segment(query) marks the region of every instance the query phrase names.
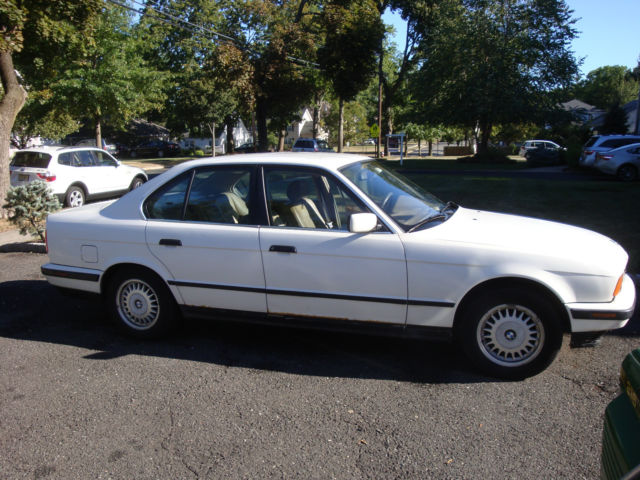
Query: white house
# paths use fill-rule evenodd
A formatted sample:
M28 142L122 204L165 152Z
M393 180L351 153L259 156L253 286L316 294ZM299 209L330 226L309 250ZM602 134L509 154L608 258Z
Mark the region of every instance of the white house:
M285 144L290 145L294 143L299 137L304 137L313 138L313 109L310 107L304 107L300 114L300 120L293 123L287 127L287 133L285 137ZM324 140L328 140L329 135L327 131L326 131L319 126L316 138ZM320 115L325 116L328 111L328 104L324 103L323 104L320 109Z
M185 137L180 140L179 144L182 149L200 149L207 153L211 153L212 138L194 137ZM250 133L240 118L233 130L233 138L236 146L239 146L245 143L251 142L252 138ZM226 154L226 147L227 135L226 126L221 126L219 131L216 129L216 139L215 143L216 147L216 154Z

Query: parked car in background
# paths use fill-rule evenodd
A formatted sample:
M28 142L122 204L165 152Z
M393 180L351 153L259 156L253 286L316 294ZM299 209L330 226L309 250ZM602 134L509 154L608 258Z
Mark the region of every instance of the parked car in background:
M635 143L640 143L640 136L632 135L595 135L588 140L583 147L579 160L579 165L586 167L593 167L596 159L596 154L614 149Z
M332 153L275 153L203 159L179 164L117 201L49 215L47 225L49 263L41 268L51 285L101 294L113 319L123 329L139 338L166 334L182 314L210 318L228 317L299 327L345 329L455 341L472 365L493 377L521 378L539 373L553 361L562 344L564 331L577 343L625 325L634 312L635 286L625 270L629 256L620 246L605 236L580 228L541 220L468 209L440 200L402 176L366 156Z
M614 175L619 179L623 181L633 181L638 179L640 168L640 143L631 144L604 152L597 152L594 167L606 174Z
M109 142L103 138L102 141L102 149L106 151L112 155L117 155L117 148L115 144ZM75 143L74 146L83 147L96 147L96 138L90 138L88 139L83 139Z
M526 157L526 153L531 150L547 150L551 152L558 152L564 148L554 142L546 140L528 140L520 147L519 154L521 156Z
M623 361L620 373L620 393L614 400L610 402L605 411L601 457L601 479L606 480L617 480L623 478L627 480L640 479L640 349L636 349L626 356Z
M181 148L177 143L160 140L152 140L143 142L130 149L129 155L133 158L138 157L165 157L176 156L181 153Z
M17 151L10 164L10 178L11 186L24 185L37 180L44 181L63 204L69 207L77 207L83 205L88 199L107 198L121 195L142 185L148 178L144 170L122 164L105 151L94 147L40 147Z
M530 149L525 152L524 156L527 162L527 164L533 167L540 166L558 165L562 163L561 150L541 147Z
M256 147L252 142L248 142L234 148L234 152L237 153L252 153L256 151Z
M334 152L333 148L331 148L325 140L321 140L317 139L299 137L295 142L292 148L292 152Z

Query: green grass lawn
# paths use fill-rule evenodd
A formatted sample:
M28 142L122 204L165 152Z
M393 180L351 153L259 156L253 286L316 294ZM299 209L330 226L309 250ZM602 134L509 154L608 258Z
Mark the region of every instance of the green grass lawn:
M546 219L584 227L604 234L621 244L630 255L629 272L640 273L640 216L637 209L640 204L640 186L637 182L625 183L614 181L561 181L501 177L497 171L495 177L475 177L471 175L444 175L408 174L410 178L443 200L451 200L465 207L516 214Z

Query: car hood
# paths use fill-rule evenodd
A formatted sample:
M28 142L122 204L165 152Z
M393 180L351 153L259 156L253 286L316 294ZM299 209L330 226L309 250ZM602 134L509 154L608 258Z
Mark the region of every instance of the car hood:
M494 260L498 257L502 260L508 257L515 262L529 263L533 261L542 268L570 273L605 275L619 275L626 267L628 256L622 247L608 237L586 229L555 222L520 216L459 208L451 218L442 224L415 233L417 242L434 242L475 252L484 252L483 258Z

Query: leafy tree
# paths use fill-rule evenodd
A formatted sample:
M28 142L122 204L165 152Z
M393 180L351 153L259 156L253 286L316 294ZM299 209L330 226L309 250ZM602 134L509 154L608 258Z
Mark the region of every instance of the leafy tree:
M318 51L318 59L323 70L339 100L338 145L338 152L342 151L344 140L344 103L353 99L364 88L375 73L375 54L385 32L375 2L371 0L332 0L327 2L322 12L323 24L325 31L324 43Z
M339 107L337 109L339 101L333 101L329 113L323 122L328 128L330 134L328 142L332 145L339 145L340 122L344 123L342 130L344 143L349 143L354 144L363 139L369 136L369 129L367 121L367 111L363 104L357 101L348 102L343 104L342 115Z
M101 15L97 17L94 36L96 42L84 48L83 54L69 64L52 88L61 100L72 107L72 111L77 118L88 118L95 128L96 144L102 145L102 126L106 122L115 127L124 128L130 120L142 113L160 106L163 100L162 83L165 77L162 73L149 67L138 51L140 44L131 29L132 18L126 9L106 3Z
M562 0L442 0L430 10L424 21L418 25L422 32L420 48L421 61L419 71L412 79L412 92L425 113L445 123L459 125L468 129L479 128L481 140L480 151L486 150L494 125L535 120L541 117L543 112L556 108L557 100L550 92L569 85L577 73L577 63L569 47L575 34L571 12Z
M34 70L44 71L57 64L51 60L66 55L68 45L87 45L91 43L92 17L98 13L103 0L57 0L53 2L46 0L4 0L0 5L0 78L2 85L0 104L0 198L4 198L9 188L9 145L11 132L15 121L27 98L27 93L21 84L16 71L17 66L23 77L29 81ZM0 210L0 216L4 216L5 212Z
M602 66L588 73L585 79L580 82L574 89L575 96L587 103L606 110L610 109L616 105L623 105L637 97L640 86L640 82L638 78L634 78L632 71L623 66Z
M622 109L620 105L613 105L608 111L604 119L603 125L600 130L602 134L625 134L629 132L629 126L626 112Z
M14 124L12 142L17 148L26 148L28 141L39 136L54 139L62 138L78 130L80 124L69 111L69 106L64 103L48 88L44 90L29 90L29 97L18 115Z

